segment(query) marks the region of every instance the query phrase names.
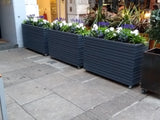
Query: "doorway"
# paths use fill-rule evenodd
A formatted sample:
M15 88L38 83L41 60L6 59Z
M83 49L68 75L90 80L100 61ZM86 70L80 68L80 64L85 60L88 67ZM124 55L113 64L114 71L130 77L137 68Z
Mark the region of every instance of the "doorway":
M46 19L51 22L55 20L57 18L62 18L66 19L66 1L68 0L44 0L46 1L42 0L37 0L37 2L39 9L39 14L40 16L44 16L45 18Z

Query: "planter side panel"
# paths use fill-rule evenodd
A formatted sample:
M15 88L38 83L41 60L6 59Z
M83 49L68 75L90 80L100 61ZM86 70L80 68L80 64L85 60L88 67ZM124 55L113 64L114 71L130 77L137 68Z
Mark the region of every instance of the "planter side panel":
M83 65L83 54L84 42L84 38L81 36L69 33L61 32L59 31L49 30L48 34L49 48L49 52L50 56L57 59L67 63L78 67L82 67Z
M23 24L22 25L23 39L24 43L24 47L25 47L32 50L45 55L48 55L48 42L46 38L47 33L45 29L29 25Z
M102 76L116 81L122 83L126 85L132 86L139 83L139 82L141 78L141 72L143 55L145 48L143 45L137 45L129 44L118 42L106 40L97 39L95 38L87 37L85 41L84 56L84 68L88 71L98 74Z
M150 52L145 52L144 57L143 73L142 76L141 87L143 88L154 92L160 94L160 74L159 76L160 72L160 55L152 54L148 53Z

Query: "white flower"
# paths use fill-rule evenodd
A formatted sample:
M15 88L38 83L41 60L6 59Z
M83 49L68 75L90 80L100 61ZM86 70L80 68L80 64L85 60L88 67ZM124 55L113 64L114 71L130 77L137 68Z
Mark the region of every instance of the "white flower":
M59 20L54 20L53 22L55 25L58 21Z
M63 25L66 25L67 24L66 21L62 21Z
M121 31L123 28L122 27L118 27L117 30Z
M104 31L107 33L110 31L107 29Z
M68 26L72 26L72 23L68 23Z
M114 32L113 36L117 36Z
M133 31L131 31L131 34L133 34L137 36L138 34L139 36L139 31L137 29Z
M118 33L120 33L120 30L115 31Z
M61 27L64 25L61 23L58 25Z
M55 25L53 24L55 23L51 23L51 26Z
M108 28L111 30L109 31L114 31L114 28L112 27Z
M119 33L120 33L120 32L123 28L122 27L118 27L116 32Z
M33 18L33 20L34 22L38 22L38 18Z
M83 23L80 23L79 26L82 27L84 26Z
M80 28L80 25L75 26L78 28Z
M98 29L98 28L97 24L94 24L92 30L93 31L97 31Z
M44 24L49 23L48 21L44 19L44 21L43 19Z
M85 28L85 26L83 26L82 29L83 31Z

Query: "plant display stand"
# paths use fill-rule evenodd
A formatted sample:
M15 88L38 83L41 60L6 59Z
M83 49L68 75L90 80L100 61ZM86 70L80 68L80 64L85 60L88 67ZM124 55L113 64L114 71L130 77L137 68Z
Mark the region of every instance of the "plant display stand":
M160 49L156 48L155 49L149 50L144 53L144 61L142 78L141 85L142 89L142 93L145 93L146 91L150 91L160 94Z
M48 30L48 38L47 36L49 49L49 54L51 57L67 63L75 66L79 68L83 66L83 53L84 41L83 36L70 33L64 32L53 30Z
M46 30L47 31L48 30L39 27L33 26L32 25L22 24L22 28L23 36L24 47L32 50L42 54L44 55L48 55L48 42L46 38L47 34Z
M102 76L107 78L118 82L129 86L129 88L132 88L134 85L139 84L141 77L141 71L143 56L143 54L146 48L144 45L140 44L133 44L120 42L107 40L89 37L86 37L84 51L84 67L86 70Z

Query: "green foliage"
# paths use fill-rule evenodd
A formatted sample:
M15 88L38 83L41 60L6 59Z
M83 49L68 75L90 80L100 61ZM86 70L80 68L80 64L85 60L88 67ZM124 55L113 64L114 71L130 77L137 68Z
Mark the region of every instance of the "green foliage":
M105 33L105 29L106 31L107 27L99 27L95 24L94 23L92 30L90 32L90 36L98 38L104 38Z
M29 17L25 20L24 20L23 24L27 24L40 27L45 28L45 29L50 28L51 25L47 20L39 18L33 17Z
M104 38L108 40L117 40L118 39L118 35L116 31L115 31L113 27L109 28L111 29L106 29L105 32L105 37Z
M145 14L144 10L143 10L136 6L131 4L129 7L123 7L125 8L120 11L118 11L118 14L116 16L112 17L108 17L107 19L110 23L110 27L117 27L117 26L119 27L124 24L130 24L134 25L136 29L137 29L142 33L144 33L148 28L149 23L145 20L147 19L144 19L144 12Z
M102 12L102 6L98 6L98 10L94 21L93 24L97 24L99 22L105 21L105 16Z
M139 31L138 30L124 29L121 27L120 27L116 29L112 28L114 27L106 28L106 27L104 28L96 26L98 25L93 25L93 27L90 33L90 36L98 38L102 38L108 40L112 40L122 42L137 44L141 43L144 44L145 42L145 38L144 38L139 35Z
M148 35L149 33L149 38L153 40L157 40L155 41L160 42L160 9L152 11L150 21L150 27L147 31Z
M89 34L89 32L83 24L84 23L66 23L66 21L60 21L56 20L52 23L51 24L51 28L54 30L58 30L64 32L68 32L81 35L85 36Z

